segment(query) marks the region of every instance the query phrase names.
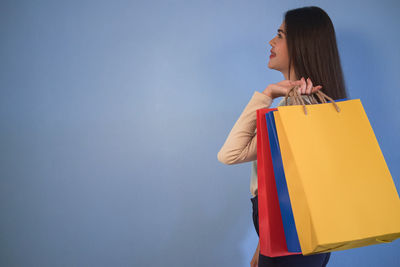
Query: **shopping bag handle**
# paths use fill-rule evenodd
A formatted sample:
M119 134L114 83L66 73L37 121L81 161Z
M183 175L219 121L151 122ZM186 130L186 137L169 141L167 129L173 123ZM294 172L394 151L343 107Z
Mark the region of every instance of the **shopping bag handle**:
M295 86L286 93L285 100L285 105L288 105L288 96L292 97L293 100L292 105L302 105L305 113L307 116L307 109L303 99L300 95L297 90L299 86ZM340 113L340 109L336 103L332 98L328 96L324 93L318 90L314 93L310 95L307 95L312 105L313 104L318 104L317 99L316 101L315 96L317 96L319 100L323 103L328 103L327 100L331 102L334 106L338 113L339 111Z

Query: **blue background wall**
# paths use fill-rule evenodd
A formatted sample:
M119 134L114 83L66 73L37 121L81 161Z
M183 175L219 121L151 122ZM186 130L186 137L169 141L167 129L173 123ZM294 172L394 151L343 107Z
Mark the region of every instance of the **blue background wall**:
M400 128L399 27L399 1L97 1L3 1L0 7L0 266L248 266L257 243L257 237L252 225L249 187L250 163L227 167L217 161L217 154L232 126L255 90L262 91L268 84L283 80L281 73L267 68L270 47L268 41L274 36L286 10L307 5L318 5L327 11L335 26L347 86L351 98L361 98L397 187L400 188L399 145ZM400 266L400 240L392 243L333 253L329 266Z

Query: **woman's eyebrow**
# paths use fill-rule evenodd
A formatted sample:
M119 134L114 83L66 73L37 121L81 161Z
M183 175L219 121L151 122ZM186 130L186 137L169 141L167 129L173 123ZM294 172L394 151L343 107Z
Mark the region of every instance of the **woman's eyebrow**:
M280 33L280 32L284 34L286 33L283 31L284 30L278 29L277 32Z

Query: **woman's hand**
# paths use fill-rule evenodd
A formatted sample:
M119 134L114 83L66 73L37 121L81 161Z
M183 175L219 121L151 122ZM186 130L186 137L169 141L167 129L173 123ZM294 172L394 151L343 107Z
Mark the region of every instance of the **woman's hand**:
M250 267L258 267L259 257L259 243L258 241L258 245L255 252L250 264Z
M308 77L307 81L306 81L303 76L300 80L292 81L288 80L284 80L280 82L273 84L268 85L266 89L262 92L265 94L272 98L272 99L283 96L286 96L287 92L295 86L299 86L298 90L299 94L309 94L307 95L314 93L322 88L323 87L319 85L314 87L312 82Z

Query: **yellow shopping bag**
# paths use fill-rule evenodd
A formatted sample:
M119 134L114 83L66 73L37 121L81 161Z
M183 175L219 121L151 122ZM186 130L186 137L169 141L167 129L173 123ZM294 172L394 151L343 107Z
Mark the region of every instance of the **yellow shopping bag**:
M388 168L364 109L359 99L340 102L306 105L280 106L274 114L285 174L296 226L301 248L304 255L348 249L386 242L390 242L400 237L400 199Z

